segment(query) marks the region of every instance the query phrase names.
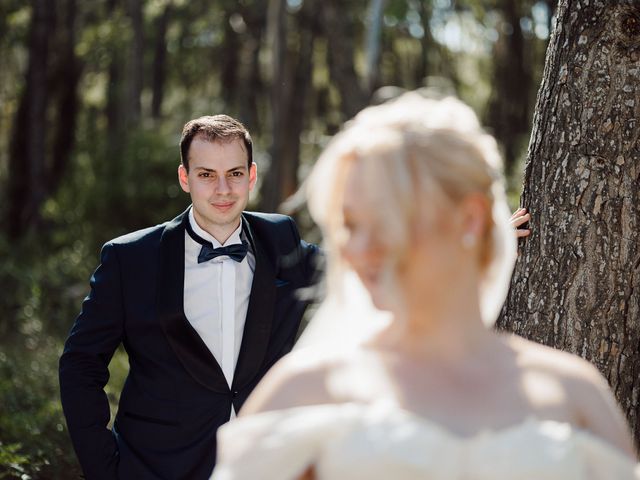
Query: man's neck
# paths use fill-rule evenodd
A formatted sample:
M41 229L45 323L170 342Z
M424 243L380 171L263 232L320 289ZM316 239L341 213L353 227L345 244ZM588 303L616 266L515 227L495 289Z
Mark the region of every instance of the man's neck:
M212 224L202 220L194 210L194 219L198 226L218 241L223 246L225 243L237 229L240 226L241 220L240 216L235 222L221 225Z

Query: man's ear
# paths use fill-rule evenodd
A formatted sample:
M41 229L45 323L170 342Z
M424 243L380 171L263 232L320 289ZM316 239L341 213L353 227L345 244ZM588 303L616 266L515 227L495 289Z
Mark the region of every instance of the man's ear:
M178 168L178 179L181 187L183 191L189 193L190 191L188 180L188 173L184 165L180 164Z
M254 188L257 181L257 165L254 161L252 163L249 170L249 189L251 192Z

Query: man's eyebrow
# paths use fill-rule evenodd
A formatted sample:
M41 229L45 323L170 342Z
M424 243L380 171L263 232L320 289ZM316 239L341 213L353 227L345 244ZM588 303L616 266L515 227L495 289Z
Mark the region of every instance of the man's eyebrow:
M241 170L247 170L247 166L245 165L240 165L227 170L227 172L231 172ZM200 166L196 166L198 167L194 167L194 171L195 170L210 172L214 172L217 170L209 168Z

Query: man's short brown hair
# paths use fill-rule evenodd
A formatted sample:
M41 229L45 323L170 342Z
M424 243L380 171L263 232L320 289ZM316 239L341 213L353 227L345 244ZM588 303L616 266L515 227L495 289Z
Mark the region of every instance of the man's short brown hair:
M246 150L248 159L248 169L252 164L252 139L246 127L242 123L227 115L221 114L212 116L203 116L192 120L186 123L183 129L180 144L181 161L186 170L189 171L189 160L188 155L191 143L196 136L201 136L205 140L212 142L220 141L227 142L237 139L242 140L244 146Z

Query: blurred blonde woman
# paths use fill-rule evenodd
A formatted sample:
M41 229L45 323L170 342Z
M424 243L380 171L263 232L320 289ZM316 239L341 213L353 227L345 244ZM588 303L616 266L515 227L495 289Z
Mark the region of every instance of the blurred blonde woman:
M389 103L365 109L335 137L320 158L309 180L309 206L314 219L322 227L329 259L328 296L296 350L274 367L252 394L238 418L219 430L219 461L213 480L278 479L340 479L399 480L419 478L492 480L543 479L640 479L628 428L607 385L595 368L581 358L491 330L506 295L515 256L516 242L499 173L499 157L495 140L483 132L472 110L453 97L435 101L410 92Z

